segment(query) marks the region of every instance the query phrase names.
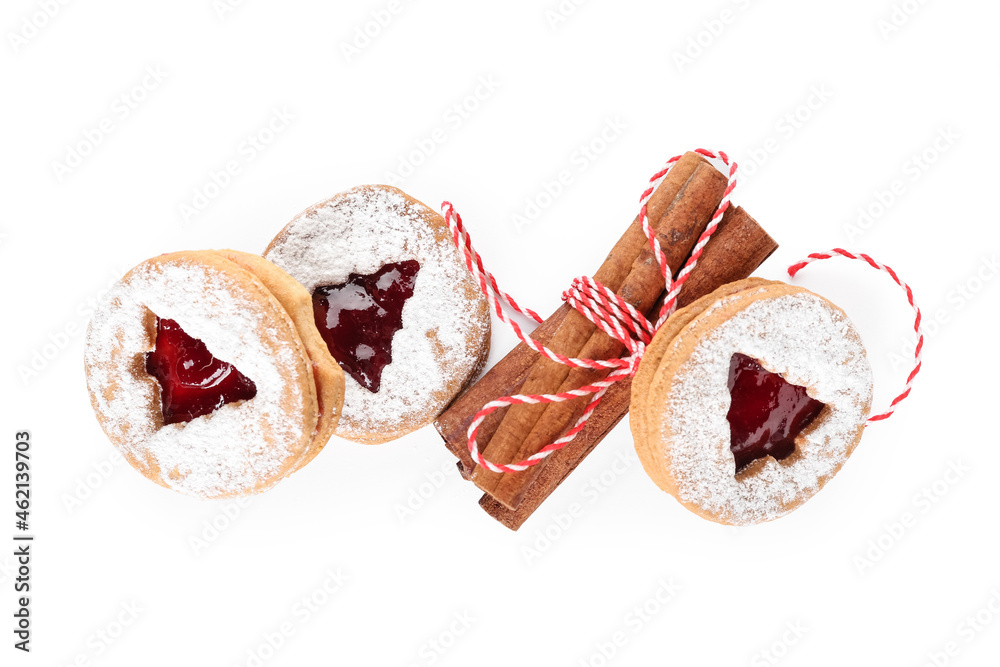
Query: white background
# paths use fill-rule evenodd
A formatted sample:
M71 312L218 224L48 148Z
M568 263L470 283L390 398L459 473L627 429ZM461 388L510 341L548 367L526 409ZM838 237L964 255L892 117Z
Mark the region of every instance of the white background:
M808 3L783 0L697 3L590 0L555 22L556 2L407 1L357 54L344 51L389 0L355 3L250 0L223 12L211 0L153 3L100 0L65 3L46 19L34 0L7 0L0 16L3 156L0 212L4 372L0 436L4 445L0 537L13 533L12 449L15 430L31 429L34 442L34 650L29 657L12 649L12 548L1 548L3 664L208 665L265 665L741 665L932 664L985 665L1000 652L1000 578L995 476L1000 462L996 432L996 215L997 3L907 1L894 26L891 0ZM434 207L446 197L458 205L489 265L509 291L547 313L572 277L593 271L633 214L644 180L669 156L699 146L724 149L746 165L746 184L735 197L783 246L759 273L773 279L802 254L839 245L867 251L901 271L932 320L923 375L895 418L872 427L842 473L804 508L773 524L738 530L703 522L657 489L637 465L624 422L517 534L485 516L431 427L377 448L336 440L306 469L243 506L194 501L155 486L113 457L86 398L81 339L91 302L124 270L158 252L215 246L259 252L286 221L310 204L356 184L386 181L403 161L421 163L401 187ZM885 276L840 260L811 268L800 281L844 306L865 335L882 405L903 385L910 313ZM240 171L187 221L182 212L232 159ZM276 108L295 117L252 157L244 142L267 126ZM549 200L544 185L568 169L572 184ZM513 337L497 326L492 362L513 346ZM337 569L350 580L330 595L321 586ZM265 642L287 622L292 633L275 652ZM668 602L656 601L663 579L680 588ZM398 514L421 493L428 497L413 515ZM567 528L563 515L574 502L584 510ZM301 597L326 601L305 618ZM62 168L73 151L88 153L76 167ZM856 225L860 208L874 212L865 230ZM111 132L87 147L101 121Z

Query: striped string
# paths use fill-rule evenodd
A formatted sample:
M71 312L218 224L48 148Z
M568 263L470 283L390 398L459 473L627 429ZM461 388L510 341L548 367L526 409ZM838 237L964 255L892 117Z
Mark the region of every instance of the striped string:
M489 402L476 414L467 431L469 452L476 464L494 472L511 473L524 471L570 443L584 428L608 389L618 381L634 375L648 345L657 331L676 310L678 296L730 205L731 196L737 184L738 165L723 152L697 149L697 153L709 159L721 161L728 169L728 183L719 205L683 267L675 279L654 230L649 222L647 206L651 197L681 156L672 157L650 179L640 198L639 216L642 228L663 276L667 295L655 325L612 290L589 277L577 277L561 298L602 331L625 346L628 355L621 358L600 360L573 358L557 353L530 337L508 313L508 309L541 324L542 318L534 311L521 306L507 293L501 290L494 275L487 270L479 253L475 250L461 217L450 202L442 203L442 212L452 232L454 243L464 257L466 265L499 318L511 327L518 339L540 355L568 367L610 371L604 379L578 388L554 394L517 394L502 397ZM489 414L512 405L562 402L592 395L593 397L574 426L559 438L522 461L508 464L500 464L487 460L479 451L477 440L478 429ZM903 289L916 314L914 329L918 337L915 353L915 365L907 379L905 390L893 400L887 411L869 418L869 423L887 419L910 393L914 379L920 371L924 339L921 326L921 313L914 301L912 290L892 269L863 254L854 254L842 249L835 249L828 253L816 253L787 269L791 278L810 263L838 256L864 261L870 266L886 273Z
M868 255L859 253L854 253L840 248L836 248L828 252L816 253L811 254L804 260L792 265L788 269L789 276L793 278L804 268L812 263L837 257L841 257L854 260L862 261L872 268L887 274L905 293L908 302L915 313L913 329L917 339L914 352L914 364L906 380L904 390L894 398L886 411L872 416L868 420L868 424L884 420L893 415L900 403L910 395L913 383L922 368L922 358L924 343L924 336L922 328L922 314L920 308L916 305L912 289L907 283L902 280L892 268L877 261Z
M480 255L475 249L461 217L450 202L442 203L442 213L450 228L455 245L463 255L468 268L499 319L510 326L519 340L545 358L570 367L611 371L604 379L575 389L554 394L517 394L502 397L489 402L476 414L467 432L470 457L483 468L500 473L520 472L534 465L570 443L584 428L609 387L636 372L646 348L656 331L676 309L677 297L729 206L731 195L736 185L737 164L724 153L698 149L697 153L709 159L720 160L728 169L728 184L718 207L675 280L655 231L649 223L647 206L650 198L682 155L673 156L650 179L640 198L640 217L642 228L663 276L667 296L655 325L612 290L590 277L577 277L561 298L602 331L625 346L627 357L602 360L571 358L554 351L530 337L508 313L507 309L541 323L542 319L532 310L522 307L507 293L500 289L494 275L486 269ZM502 465L488 460L479 451L477 440L478 428L491 412L514 405L562 402L592 395L593 397L576 423L562 436L522 461Z

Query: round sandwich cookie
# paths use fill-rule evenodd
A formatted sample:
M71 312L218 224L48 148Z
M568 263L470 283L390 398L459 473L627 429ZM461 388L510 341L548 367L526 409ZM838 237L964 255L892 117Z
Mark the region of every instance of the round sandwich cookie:
M705 518L729 525L755 524L782 517L816 494L842 467L861 439L872 401L872 373L860 335L843 311L831 302L803 288L753 278L727 285L675 313L657 333L646 352L632 386L631 428L641 463L653 481L687 508Z
M149 259L131 270L113 287L93 317L86 336L85 369L92 404L104 432L134 468L157 484L200 498L225 498L261 492L307 463L323 448L334 430L341 413L344 391L343 373L326 348L313 322L310 295L290 276L259 256L229 250L176 252Z
M266 248L265 257L302 283L312 297L316 327L345 373L345 401L336 435L359 442L375 444L392 440L428 424L480 373L488 356L490 339L489 305L455 247L446 221L436 212L394 187L374 185L353 188L307 209L288 224Z

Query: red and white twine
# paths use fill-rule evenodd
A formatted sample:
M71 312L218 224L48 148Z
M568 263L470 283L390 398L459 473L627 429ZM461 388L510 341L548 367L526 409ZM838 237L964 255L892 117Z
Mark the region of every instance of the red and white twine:
M555 394L519 394L502 397L489 402L476 414L467 432L470 455L477 465L494 472L509 473L524 471L570 443L585 426L609 387L636 372L647 346L656 332L676 309L678 296L730 205L731 195L736 186L738 165L724 153L698 149L697 153L709 159L718 160L728 167L728 183L720 203L685 264L675 278L654 230L649 224L647 209L649 199L682 155L671 158L649 180L648 186L640 196L640 218L643 230L663 275L667 296L655 324L607 287L587 276L576 278L562 296L563 300L609 336L623 344L628 357L601 360L572 358L558 353L533 339L508 315L504 306L539 323L543 321L537 313L521 306L507 293L500 289L494 275L485 269L481 256L474 248L460 216L449 201L442 204L442 212L451 229L455 245L464 256L466 264L500 320L508 324L520 340L537 353L553 361L570 367L611 371L605 379L575 389ZM514 405L563 402L590 395L594 395L575 425L559 438L524 460L508 464L497 464L484 458L478 448L477 437L478 429L487 416L497 410ZM915 368L908 378L906 391L894 400L888 412L869 419L875 421L887 418L909 393L912 382L919 370L923 339L920 329L920 312L914 304L917 314L915 329L919 336ZM842 250L834 250L838 255L867 261L871 266L887 272L906 292L913 306L912 291L892 270L863 255L855 255ZM815 254L788 270L792 276L809 263L834 256L829 254Z
M688 261L675 280L656 235L648 221L647 204L653 193L682 155L671 158L649 180L649 184L640 197L640 216L642 227L663 275L668 295L655 325L617 294L588 276L576 278L562 296L564 300L606 334L622 343L628 352L625 358L602 360L569 358L550 349L530 337L505 311L505 306L540 323L542 319L533 311L519 306L509 294L500 290L494 275L485 269L481 256L475 250L460 216L449 201L442 204L442 212L451 229L456 246L464 255L466 264L499 318L510 326L518 338L530 348L546 358L569 367L611 371L606 378L588 385L556 394L520 394L501 397L486 404L475 416L468 430L469 450L472 458L478 465L495 472L506 473L523 471L570 443L584 427L610 386L636 372L645 350L656 330L676 308L677 295L728 208L731 194L736 184L737 164L724 153L698 149L698 153L709 159L720 159L729 169L729 182L722 199L708 226L696 244ZM590 395L594 396L574 426L559 438L525 460L509 464L496 464L484 458L479 451L476 439L478 428L486 417L496 410L518 404L552 403L570 400Z
M904 290L908 302L915 313L915 319L913 329L917 339L914 352L914 364L907 378L903 392L894 398L889 407L885 412L872 416L868 420L869 424L889 418L895 411L900 403L910 395L914 380L922 368L922 356L924 344L924 337L922 329L922 314L920 309L916 304L911 287L901 279L892 268L877 261L868 255L859 253L853 253L840 248L836 248L828 252L816 253L811 254L804 260L792 265L788 269L789 276L794 278L800 271L811 263L837 257L843 257L849 259L862 261L871 267L889 275L896 284Z

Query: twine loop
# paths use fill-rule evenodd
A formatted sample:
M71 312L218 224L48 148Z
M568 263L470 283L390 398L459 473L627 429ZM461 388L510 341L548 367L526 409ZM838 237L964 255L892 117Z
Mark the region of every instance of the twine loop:
M850 252L841 248L835 248L830 251L810 254L807 258L789 267L787 271L790 277L794 278L802 269L812 263L838 257L861 261L872 268L888 275L904 292L908 303L915 313L913 329L917 340L914 351L914 364L906 380L904 390L892 400L890 405L886 411L869 417L867 424L885 420L892 416L900 403L910 395L913 383L922 368L922 359L924 344L921 309L916 304L912 288L890 267L875 260L867 254Z
M537 313L518 304L512 296L500 289L494 275L486 269L479 253L475 250L461 217L450 202L442 203L442 213L450 228L455 245L464 256L466 265L499 319L510 326L520 341L539 354L553 361L570 367L611 372L603 379L575 389L555 394L518 394L501 397L486 404L475 416L467 432L470 456L479 466L497 473L520 472L536 464L570 443L585 426L610 386L636 373L647 346L656 332L676 309L677 297L729 207L731 195L736 186L738 165L723 152L698 149L697 153L708 159L721 161L728 169L728 183L721 200L709 223L692 250L688 260L675 278L653 228L649 223L647 205L653 193L682 156L673 156L649 180L647 188L641 193L639 215L643 231L663 276L667 295L656 322L652 322L616 293L592 278L585 276L576 278L562 296L563 300L610 337L620 342L626 348L627 356L615 359L589 359L571 358L554 351L530 337L508 313L507 309L540 323L542 319ZM494 411L514 405L560 402L593 395L593 397L576 423L567 432L535 454L517 463L497 464L484 458L478 449L477 432L484 419Z
M486 269L479 253L475 250L461 217L450 202L442 203L442 213L452 233L454 243L464 257L466 265L499 319L509 325L519 340L539 354L553 361L570 367L610 372L604 379L570 390L554 394L513 394L490 401L476 414L467 432L470 456L477 465L496 473L512 473L524 471L570 443L584 428L608 389L616 383L636 373L646 349L656 332L676 310L678 297L730 205L731 196L737 184L738 165L723 152L698 149L695 152L710 160L718 160L728 168L728 182L720 202L709 223L699 238L683 268L674 277L655 231L649 223L647 206L652 195L682 155L673 156L650 179L640 198L639 216L643 230L664 279L666 296L655 324L614 291L588 276L577 277L562 295L563 300L603 332L623 345L627 352L626 356L614 359L592 359L567 357L534 340L507 311L513 311L540 324L543 320L536 312L518 304L512 296L500 289L494 275ZM522 461L508 464L490 462L479 451L477 440L478 428L490 413L513 405L563 402L587 396L593 396L575 425L559 438ZM791 278L812 262L839 256L864 261L872 267L888 274L903 289L916 313L914 329L918 337L914 367L907 379L905 391L894 399L888 410L869 419L869 423L887 419L910 393L913 380L920 371L923 342L920 309L915 305L911 288L891 269L866 255L835 249L828 253L816 253L787 269Z

